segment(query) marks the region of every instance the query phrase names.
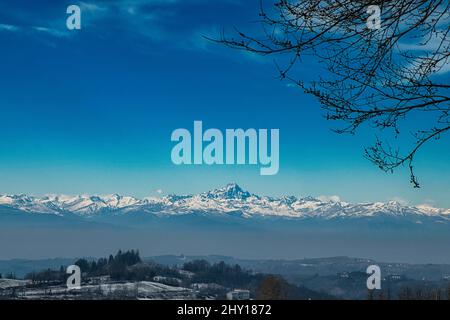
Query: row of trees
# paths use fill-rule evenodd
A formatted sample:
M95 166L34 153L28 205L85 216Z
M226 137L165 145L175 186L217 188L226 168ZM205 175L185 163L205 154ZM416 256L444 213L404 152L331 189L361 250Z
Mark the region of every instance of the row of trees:
M183 264L183 269L195 273L191 282L210 283L216 283L229 288L234 288L249 289L257 299L266 300L279 300L292 299L296 300L307 299L334 299L333 296L323 293L316 292L305 287L301 287L290 284L282 276L272 275L254 274L247 270L242 269L239 265L229 265L223 262L212 264L204 260L197 260Z
M108 259L104 258L101 258L96 261L95 260L89 261L85 259L79 259L74 263L79 266L82 272L87 274L89 276L97 276L108 275L115 279L123 279L126 275L128 267L133 266L137 264L142 262L140 255L138 250L133 250L122 252L120 249L115 256L110 255Z
M7 279L16 279L16 276L14 272L10 272L6 274L5 277ZM3 276L1 272L0 275L0 279L3 279Z
M248 271L244 270L238 265L231 266L222 261L218 263L212 264L205 260L197 260L185 263L183 266L184 270L196 273L190 281L200 283L216 283L228 287L247 287L261 278L257 275L253 275Z
M66 281L68 276L70 276L66 274L66 270L62 265L59 270L54 270L48 269L36 272L34 271L30 273L28 273L25 277L25 279L31 280L33 284L39 284L58 283L62 283Z
M110 255L109 258L101 258L97 260L78 259L74 264L80 267L82 273L89 277L96 276L102 276L107 275L114 279L122 280L127 278L127 274L128 268L142 262L138 251L132 250L123 252L119 250L116 255ZM69 275L66 272L66 267L61 266L59 270L54 270L48 269L37 272L31 272L24 277L33 281L33 283L65 282Z
M263 277L259 283L256 289L255 295L257 300L327 300L332 300L336 299L334 296L321 292L314 291L302 286L296 286L287 282L285 279L280 276L276 275L269 275Z

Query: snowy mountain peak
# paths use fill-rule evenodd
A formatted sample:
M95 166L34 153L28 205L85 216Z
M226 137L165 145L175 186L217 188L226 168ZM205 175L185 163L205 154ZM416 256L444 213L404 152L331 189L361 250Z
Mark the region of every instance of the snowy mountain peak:
M443 209L432 207L428 205L414 206L408 206L396 201L367 203L358 203L354 204L335 200L318 199L313 197L297 198L293 196L273 197L259 196L244 190L236 183L230 183L224 187L196 195L170 195L160 198L152 198L138 199L133 197L116 194L102 196L94 195L80 195L76 196L56 195L49 195L42 197L38 197L23 195L0 195L0 209L8 208L31 213L41 213L61 215L72 214L83 216L94 216L109 212L116 214L126 214L134 212L143 214L170 215L182 215L194 213L228 215L237 213L245 218L258 217L309 218L316 218L325 219L391 217L411 220L417 222L428 217L439 218L439 222L450 223L450 209Z
M304 202L322 202L322 201L318 199L311 196L309 196L299 199Z
M204 194L203 195L210 199L238 199L243 200L248 198L252 195L248 192L243 190L238 184L234 183L230 183L225 186L225 187L213 190L208 192Z

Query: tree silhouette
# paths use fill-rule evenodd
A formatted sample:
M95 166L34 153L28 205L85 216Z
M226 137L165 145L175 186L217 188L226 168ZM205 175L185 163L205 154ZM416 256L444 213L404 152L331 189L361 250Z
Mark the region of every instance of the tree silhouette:
M446 291L447 291L447 300L450 300L450 284L449 284Z
M256 296L258 300L284 300L288 298L288 286L284 279L276 276L269 275L262 280L256 292Z
M408 166L413 187L420 186L413 167L414 158L423 145L434 139L438 139L450 129L449 111L450 107L449 82L442 79L450 64L450 2L442 0L409 0L399 1L367 0L358 1L346 0L277 0L266 7L262 3L259 16L263 31L262 36L255 36L236 30L237 36L226 36L223 32L218 39L210 39L227 46L262 55L277 56L276 64L281 79L289 80L307 93L317 97L326 112L326 119L338 121L341 125L335 131L339 133L355 133L361 126L366 125L380 130L385 137L377 137L374 145L365 148L365 156L382 170L389 172L400 166ZM308 59L309 63L311 58L322 68L316 79L306 81L298 76L298 68ZM400 150L398 140L401 132L405 131L406 121L413 117L426 118L431 120L413 124L412 141L405 143L406 151ZM376 4L381 10L381 29L369 28L367 22L370 13L368 7Z

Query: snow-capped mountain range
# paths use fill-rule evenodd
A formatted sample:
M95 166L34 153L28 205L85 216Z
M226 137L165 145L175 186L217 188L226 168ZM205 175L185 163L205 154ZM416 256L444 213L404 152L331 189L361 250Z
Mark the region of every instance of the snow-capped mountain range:
M26 213L64 215L73 214L85 217L97 216L106 213L111 213L117 215L133 213L152 214L160 216L172 215L184 215L195 213L215 214L224 215L237 213L246 218L261 217L310 218L318 217L326 219L386 216L403 217L435 217L444 222L450 222L450 209L442 209L424 205L420 206L406 206L394 201L387 202L363 203L354 204L340 201L323 201L312 197L298 198L292 196L278 197L259 196L242 190L237 184L233 183L221 188L195 195L171 195L159 198L148 198L140 199L116 194L104 196L81 195L77 196L53 195L38 197L23 195L0 195L0 208L12 208Z

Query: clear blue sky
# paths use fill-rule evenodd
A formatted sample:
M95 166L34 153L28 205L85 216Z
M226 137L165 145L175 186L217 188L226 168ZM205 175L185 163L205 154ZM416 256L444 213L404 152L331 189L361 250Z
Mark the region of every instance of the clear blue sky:
M165 193L193 193L208 190L234 180L251 192L269 195L291 194L299 196L337 195L346 201L385 201L399 198L413 204L428 203L443 207L450 207L450 143L447 135L425 147L417 157L416 168L423 188L415 191L410 185L407 168L399 169L393 174L385 174L363 158L363 147L372 144L376 132L364 129L355 136L336 135L329 130L337 125L326 121L318 103L310 97L278 80L272 58L258 57L218 46L203 39L201 35L216 35L224 28L231 31L234 25L249 30L257 30L258 1L220 0L152 1L85 1L82 5L82 31L68 31L65 26L66 7L77 2L55 1L0 1L0 193L65 194L91 193L95 194L118 193L137 196L157 195L155 190L160 189ZM280 170L277 176L260 176L257 166L176 166L171 163L170 152L173 145L170 140L172 130L182 127L191 128L194 120L202 120L205 127L228 128L280 128ZM311 63L298 69L299 76L312 77L317 69ZM424 119L412 119L411 125L416 125Z

